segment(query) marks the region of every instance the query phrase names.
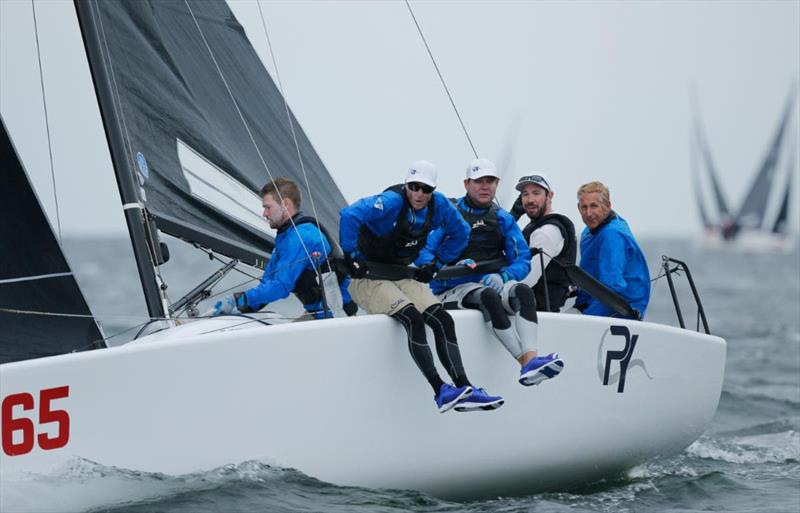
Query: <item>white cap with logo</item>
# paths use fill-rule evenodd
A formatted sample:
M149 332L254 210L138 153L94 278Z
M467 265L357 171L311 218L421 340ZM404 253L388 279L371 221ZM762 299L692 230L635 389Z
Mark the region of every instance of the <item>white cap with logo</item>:
M413 161L410 167L404 183L416 182L425 184L435 188L437 185L437 174L435 166L431 162L423 160Z
M483 158L472 160L467 168L466 174L466 178L474 180L483 177L489 176L499 178L495 165L490 160Z

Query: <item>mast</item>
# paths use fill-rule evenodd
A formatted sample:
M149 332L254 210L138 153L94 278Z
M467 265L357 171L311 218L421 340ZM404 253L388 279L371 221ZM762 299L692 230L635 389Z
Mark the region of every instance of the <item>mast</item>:
M155 239L149 231L146 212L132 164L133 156L128 154L121 128L121 114L118 110L110 75L109 65L104 57L102 39L98 28L99 14L93 9L92 0L75 0L76 11L106 135L130 237L149 315L154 318L164 318L166 313L155 269L154 256L161 248L155 248L148 242Z

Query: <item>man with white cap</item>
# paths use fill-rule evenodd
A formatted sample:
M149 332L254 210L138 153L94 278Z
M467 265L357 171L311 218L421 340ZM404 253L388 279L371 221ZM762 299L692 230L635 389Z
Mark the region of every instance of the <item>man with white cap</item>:
M531 271L522 281L533 289L539 310L550 311L558 313L569 295L570 281L561 265L549 265L552 260L564 265L575 264L577 247L574 224L568 217L553 211L552 204L554 193L545 174L528 174L519 179L515 188L521 193L512 208L512 212L517 220L523 213L528 216L529 222L523 230L523 237L532 251Z
M383 193L361 199L340 211L340 242L349 264L352 280L349 290L354 301L371 314L387 314L402 324L408 335L408 347L413 359L434 390L436 404L441 413L454 407L459 411L486 410L498 408L504 403L502 397L489 395L484 389L472 387L464 371L452 318L426 285L444 264L455 260L467 243L469 228L455 208L442 193L436 192L437 176L434 165L426 161L415 161L408 171L405 183L389 187ZM416 272L415 278L409 278L408 268L425 245L430 232L439 229L446 238L430 261ZM455 384L445 383L437 373L425 331L426 323L433 330L438 357ZM370 264L400 271L395 278L377 279L371 275Z
M486 321L490 322L496 337L521 366L519 383L526 386L536 385L559 374L565 365L555 353L542 357L538 356L538 322L535 297L531 288L518 282L528 275L530 268L530 251L521 231L512 216L493 202L500 178L492 161L480 158L472 161L468 166L464 182L466 196L453 201L462 217L470 226L469 242L460 255L458 264L477 269L480 264L488 272L432 281L431 288L449 309L476 309L482 312ZM444 233L438 230L431 234L425 247L417 261L417 265L424 265L434 260L436 252L446 240Z

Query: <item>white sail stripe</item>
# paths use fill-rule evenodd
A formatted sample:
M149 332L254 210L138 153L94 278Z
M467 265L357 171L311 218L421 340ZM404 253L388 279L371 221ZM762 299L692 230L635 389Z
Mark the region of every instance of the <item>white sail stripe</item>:
M142 203L136 202L135 203L131 203L123 204L123 210L134 209L138 209L142 210L144 209L144 205Z
M192 196L199 199L220 211L252 227L260 232L275 236L275 230L271 229L260 213L261 200L257 194L207 159L196 150L188 145L180 139L176 139L177 152L183 174L187 181Z
M17 282L32 281L44 279L55 278L67 276L70 276L74 273L70 272L65 272L63 273L55 273L42 275L22 277L20 278L4 279L0 280L0 284L16 283Z

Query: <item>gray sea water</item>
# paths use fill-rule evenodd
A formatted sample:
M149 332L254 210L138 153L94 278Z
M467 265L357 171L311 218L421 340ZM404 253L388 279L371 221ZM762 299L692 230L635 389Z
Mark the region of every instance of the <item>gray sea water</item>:
M232 462L227 466L198 474L169 476L108 467L81 460L45 480L31 483L31 492L52 497L53 509L119 512L283 512L306 511L345 512L458 512L631 512L724 511L747 512L800 512L800 254L760 255L699 251L689 241L646 240L642 243L655 278L663 253L688 262L702 297L712 332L728 341L727 369L720 404L712 425L697 441L677 456L651 461L624 474L590 485L521 497L502 497L474 502L447 502L414 491L342 487L319 481L293 469L276 468L257 461ZM142 304L127 242L120 240L68 240L64 246L91 304L103 322L107 336L120 333L111 342L124 342L142 321ZM220 264L194 250L172 243L173 260L163 268L173 301ZM647 320L678 325L665 280L656 281ZM696 315L687 287L678 287L688 324L695 327ZM224 287L241 288L248 277L238 274L227 277ZM296 303L281 306L287 314L300 311ZM674 354L675 361L693 357L689 354Z

